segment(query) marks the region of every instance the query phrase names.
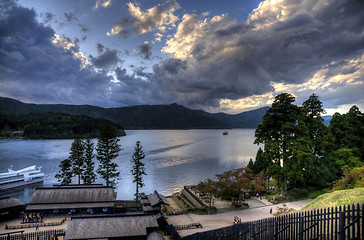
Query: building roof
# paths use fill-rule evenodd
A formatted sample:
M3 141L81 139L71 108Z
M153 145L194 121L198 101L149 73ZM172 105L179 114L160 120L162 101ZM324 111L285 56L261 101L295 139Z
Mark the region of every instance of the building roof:
M19 199L15 198L14 198L7 197L3 198L0 198L0 209L11 208L9 207L21 206L25 204Z
M110 208L114 207L114 202L106 202L90 203L84 202L86 203L76 203L60 204L62 203L56 204L35 204L27 205L26 209L27 211L40 210L47 210L66 209L70 209L89 208Z
M31 199L28 204L55 203L63 203L100 202L115 201L116 197L116 193L114 192L113 188L109 187L110 188L90 187L81 188L77 187L68 187L62 188L57 187L53 188L38 188L33 194Z
M90 239L103 238L126 237L147 236L148 232L147 228L158 228L158 224L156 218L152 215L144 215L105 215L101 216L79 217L73 217L69 223L66 229L65 239Z
M155 190L153 194L148 195L148 199L150 203L151 206L155 206L159 204L163 204L170 205L169 203L164 196L160 194L156 191Z
M58 186L50 188L37 188L28 204L26 210L47 209L56 209L79 208L87 208L108 207L112 207L116 198L116 193L111 187L107 187L93 186L87 185L85 186Z

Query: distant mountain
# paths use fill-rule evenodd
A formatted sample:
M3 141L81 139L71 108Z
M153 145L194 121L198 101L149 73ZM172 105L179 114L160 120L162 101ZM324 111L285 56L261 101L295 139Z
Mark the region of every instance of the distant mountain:
M215 119L223 122L229 125L234 128L254 128L254 129L262 122L263 116L264 116L266 112L270 107L263 107L258 109L250 111L239 113L240 114L231 115L224 113L219 113L211 114L211 117Z
M163 105L145 105L116 108L104 108L87 105L42 104L31 104L25 103L9 98L0 97L0 113L19 115L30 113L43 113L48 112L74 114L80 114L93 117L110 119L126 129L194 129L249 128L256 128L261 121L266 111L270 107L266 107L255 110L233 115L222 113L211 114L201 110L193 110L177 104Z

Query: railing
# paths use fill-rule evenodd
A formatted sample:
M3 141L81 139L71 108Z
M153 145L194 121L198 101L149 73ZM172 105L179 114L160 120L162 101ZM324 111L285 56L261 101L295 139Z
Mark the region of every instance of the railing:
M299 240L316 239L327 239L331 240L336 239L342 240L351 239L364 239L364 205L356 204L356 205L314 210L303 212L299 212L287 215L259 220L235 225L210 231L197 233L182 238L188 240L211 239L239 239L243 240L248 239L258 240L269 239L275 240L286 239L295 239Z
M184 187L184 191L192 198L191 200L193 199L195 201L202 207L206 206L207 205L203 202L197 197L196 196L196 195L189 190L185 185Z
M39 232L22 233L25 231L21 231L9 233L0 234L0 240L25 240L23 239L30 240L56 240L60 238L64 239L63 238L64 234L64 230L60 229L58 230L38 231Z
M16 229L31 228L35 228L37 223L26 223L28 224L16 225L7 225L6 224L5 229ZM58 222L38 223L39 228L40 227L49 226L55 226L62 225L67 219L65 218Z

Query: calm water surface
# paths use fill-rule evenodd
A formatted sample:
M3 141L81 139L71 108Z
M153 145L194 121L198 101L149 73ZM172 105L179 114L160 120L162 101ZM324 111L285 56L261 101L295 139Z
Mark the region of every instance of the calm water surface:
M254 129L234 129L229 131L229 135L223 137L222 130L127 130L127 136L119 138L123 149L115 161L118 163L121 174L121 178L117 186L117 199L134 199L135 187L131 173L132 165L130 161L133 153L136 141L141 141L146 156L144 160L147 176L144 176L145 186L140 190L148 195L155 190L166 195L179 191L185 185L195 184L207 178L213 178L215 175L231 169L245 167L250 159L255 157L258 146L254 145ZM0 172L5 172L12 165L15 170L33 165L42 166L46 176L45 186L58 182L53 176L59 171L58 166L62 160L69 156L69 152L73 139L69 140L0 140ZM26 202L30 199L36 187L28 187L20 190L6 192L5 195L19 198ZM99 184L103 181L98 179ZM0 197L5 196L3 192ZM95 144L98 139L94 139Z

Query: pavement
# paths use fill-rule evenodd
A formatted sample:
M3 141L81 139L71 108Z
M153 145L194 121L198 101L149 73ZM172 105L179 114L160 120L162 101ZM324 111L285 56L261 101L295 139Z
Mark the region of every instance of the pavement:
M169 216L167 220L170 224L177 225L189 225L193 220L202 224L203 228L180 230L179 232L181 236L185 236L200 232L212 230L233 225L233 218L236 216L241 218L242 222L246 222L272 217L277 210L278 207L283 207L283 204L273 204L263 198L261 200L254 197L250 199L246 200L250 207L246 209L235 209L230 206L230 201L216 201L215 204L218 210L217 214L204 215L190 214L177 215ZM57 229L65 229L69 222L69 216L48 216L43 218L44 222L59 222L66 217L68 219L61 225L44 227L40 226L38 231L41 231ZM29 228L5 230L5 225L21 225L21 219L16 219L14 220L0 222L0 233L14 232L17 231L32 232L36 231L35 227ZM304 200L285 203L288 208L292 208L298 210L309 204L313 200ZM272 209L272 214L270 214L270 209Z
M273 204L268 201L264 199L261 200L254 197L245 201L249 202L249 208L245 209L237 209L230 208L229 212L225 207L223 211L219 211L219 208L217 214L205 215L190 214L191 217L197 222L201 223L203 228L189 229L183 230L179 230L179 234L182 236L185 236L193 234L197 232L202 232L220 228L229 226L233 225L233 218L236 216L240 218L242 222L246 222L253 221L265 218L274 217L273 214L276 213L278 207L283 207L283 204ZM169 216L167 220L169 224L178 225L186 225L192 222L190 220L186 215L179 215L177 216ZM312 200L305 200L285 203L288 208L292 208L298 210L309 204ZM222 203L217 203L219 207L225 205ZM270 213L270 209L272 209L272 214Z

